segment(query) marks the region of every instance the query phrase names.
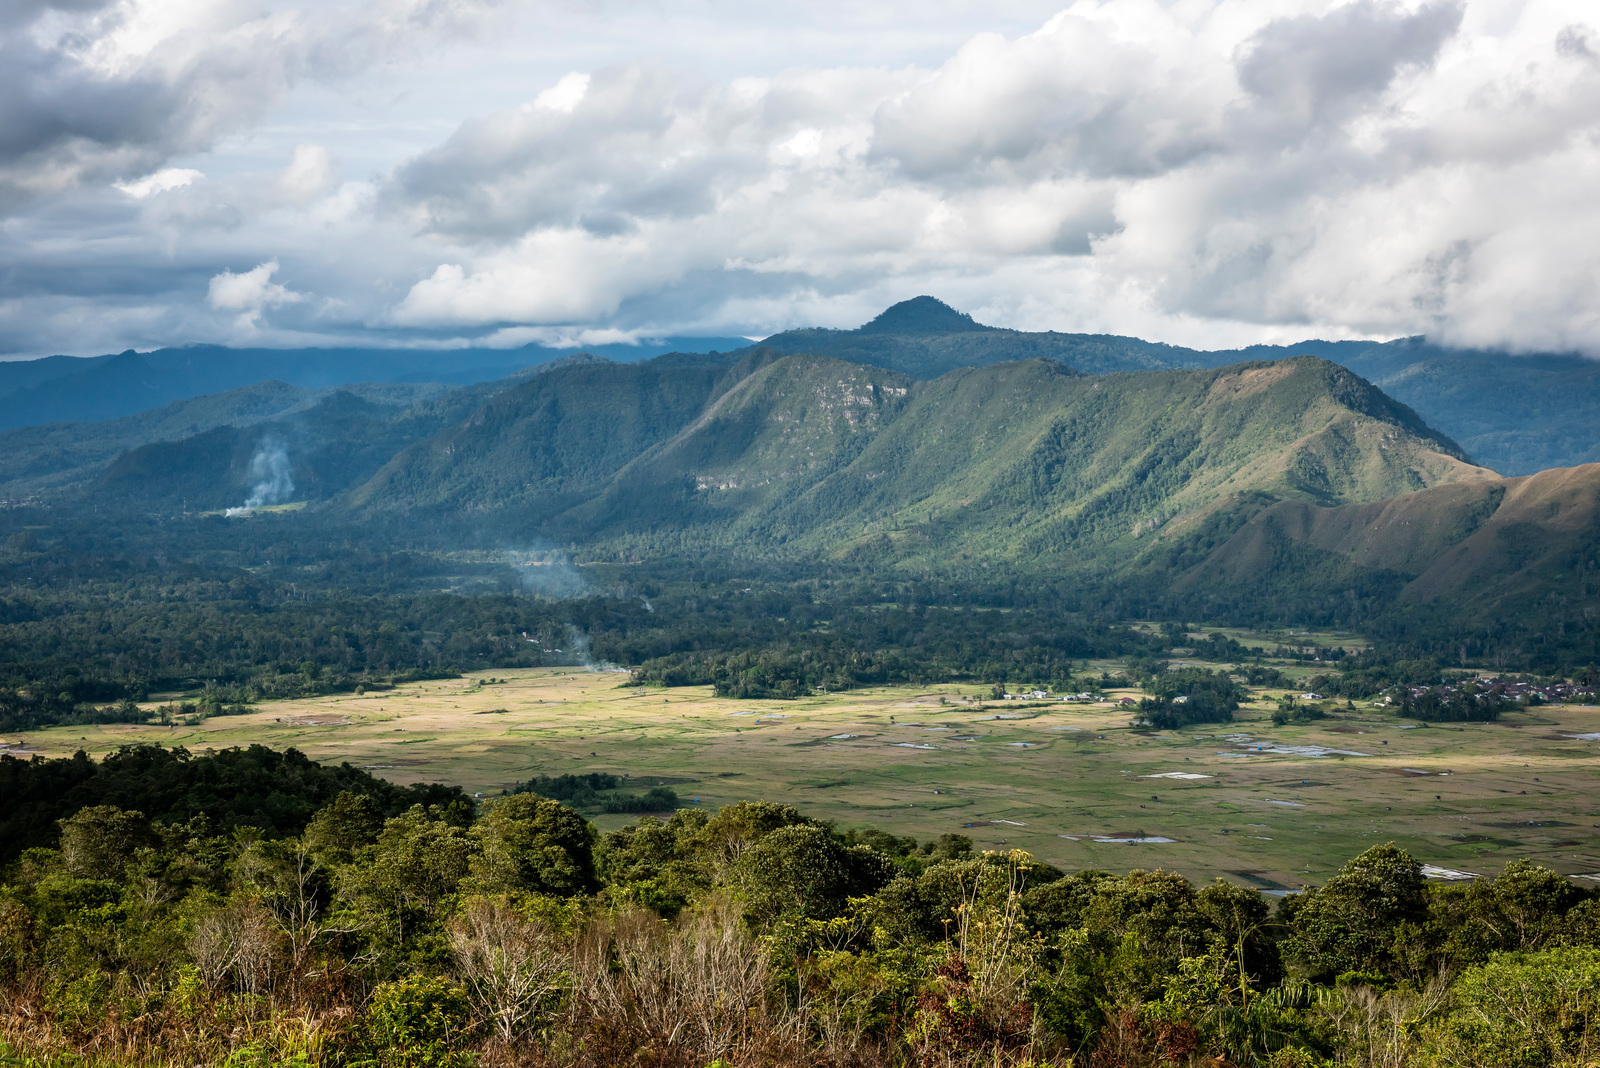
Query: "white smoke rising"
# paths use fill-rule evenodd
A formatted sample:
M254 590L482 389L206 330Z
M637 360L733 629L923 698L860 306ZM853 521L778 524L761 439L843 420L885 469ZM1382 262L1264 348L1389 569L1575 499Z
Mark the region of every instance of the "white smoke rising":
M627 670L605 660L595 660L592 655L588 636L577 627L569 624L567 628L567 646L566 655L590 672L611 673L624 672Z
M523 549L505 549L500 551L500 558L512 568L521 587L530 594L541 599L554 600L569 600L593 595L595 590L571 562L566 554L555 548L539 545Z
M290 473L290 461L286 450L282 443L272 439L264 439L249 464L248 477L254 481L253 488L242 506L227 509L225 515L230 516L247 515L259 508L284 501L293 492L294 486Z

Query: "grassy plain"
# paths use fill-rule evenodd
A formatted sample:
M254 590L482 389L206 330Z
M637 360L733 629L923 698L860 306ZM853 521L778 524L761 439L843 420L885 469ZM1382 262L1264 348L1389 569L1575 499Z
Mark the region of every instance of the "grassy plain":
M1062 868L1164 868L1202 879L1221 875L1271 891L1324 880L1343 862L1371 844L1395 839L1430 865L1487 875L1514 858L1529 858L1569 874L1600 873L1600 708L1550 706L1512 714L1500 723L1415 727L1369 705L1310 725L1271 726L1269 693L1245 709L1233 725L1156 733L1130 730L1127 713L1109 704L984 702L978 686L874 689L781 702L714 699L706 688L631 689L620 674L540 669L405 685L387 692L265 703L247 715L212 718L196 726L113 725L51 729L8 741L7 751L67 755L81 747L95 756L140 740L200 750L257 743L298 748L320 762L348 761L399 782L445 781L488 796L535 774L598 771L628 775L637 787L672 784L685 802L709 808L748 798L785 802L844 827L870 825L924 839L952 831L971 835L981 848L1021 847ZM600 816L601 827L619 826L633 817ZM1163 841L1093 840L1118 835Z

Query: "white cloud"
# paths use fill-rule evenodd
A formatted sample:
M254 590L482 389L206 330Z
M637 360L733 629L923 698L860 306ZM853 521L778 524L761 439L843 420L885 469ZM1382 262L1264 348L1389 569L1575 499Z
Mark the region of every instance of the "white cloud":
M966 305L1029 315L1034 326L1128 330L1182 341L1207 332L1431 334L1460 343L1600 349L1591 288L1600 268L1600 204L1587 192L1600 165L1600 66L1560 0L1398 3L1285 0L1264 3L1079 0L1029 35L978 34L935 70L816 69L716 84L665 68L637 64L598 70L560 112L541 105L478 117L395 173L387 199L423 230L456 245L458 258L414 285L396 312L401 322L558 324L608 319L624 306L690 290L713 318L732 295L760 291L793 309L820 293L933 291Z
M218 310L241 312L236 324L244 328L254 328L259 317L266 308L298 303L306 299L305 295L295 292L280 284L271 282L271 278L279 269L279 262L274 258L246 272L236 273L226 270L212 277L208 287L208 303Z
M98 178L160 171L174 156L207 151L225 136L259 123L301 81L348 78L429 39L474 32L496 0L337 0L301 9L275 0L18 0L0 19L0 105L7 120L0 127L0 211L70 190Z
M60 351L72 336L117 346L225 339L243 326L284 343L309 336L412 344L679 333L768 333L794 324L856 325L895 299L932 292L988 321L1025 327L1118 332L1199 345L1422 333L1462 344L1600 351L1600 200L1600 18L1568 0L1068 0L1051 10L1027 0L943 4L590 6L530 0L518 36L481 33L490 0L204 0L75 0L69 12L24 0L0 22L0 102L27 99L0 132L0 211L11 210L0 251L0 351ZM312 299L273 280L277 262ZM213 278L202 302L194 279Z
M204 178L203 172L188 168L166 168L135 181L114 183L114 187L136 200L183 187Z
M612 328L600 329L566 329L546 327L505 327L483 338L481 344L491 348L515 348L533 344L562 349L577 349L582 347L621 344L637 344L641 338L639 332Z
M287 197L296 202L305 202L315 198L330 186L334 178L334 168L331 155L325 147L313 144L295 145L290 163L277 178L277 186Z
M587 93L591 77L588 73L573 72L562 77L554 86L539 93L532 102L533 108L569 115L582 101Z

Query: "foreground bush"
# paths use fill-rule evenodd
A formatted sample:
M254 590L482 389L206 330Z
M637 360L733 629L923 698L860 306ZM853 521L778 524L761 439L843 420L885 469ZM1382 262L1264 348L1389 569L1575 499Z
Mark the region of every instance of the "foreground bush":
M652 819L604 835L556 800L519 792L474 809L456 802L384 812L388 798L347 791L322 804L296 834L237 825L223 834L204 813L174 823L110 804L84 806L58 822L52 848L31 848L7 869L0 891L0 1032L21 1063L439 1068L759 1065L1122 1068L1138 1066L1580 1066L1600 1061L1600 900L1547 869L1515 862L1496 879L1453 888L1427 884L1415 859L1391 844L1369 849L1322 887L1285 899L1274 911L1259 893L1220 881L1198 886L1171 872L1059 872L1020 853L977 855L960 835L924 844L868 830L843 835L787 806L752 802Z

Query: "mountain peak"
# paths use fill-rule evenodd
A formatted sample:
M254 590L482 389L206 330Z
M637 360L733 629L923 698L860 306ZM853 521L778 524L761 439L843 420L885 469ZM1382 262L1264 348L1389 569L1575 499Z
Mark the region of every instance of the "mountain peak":
M864 334L912 334L986 331L994 329L975 322L970 315L958 311L936 298L924 295L894 304L856 332Z

